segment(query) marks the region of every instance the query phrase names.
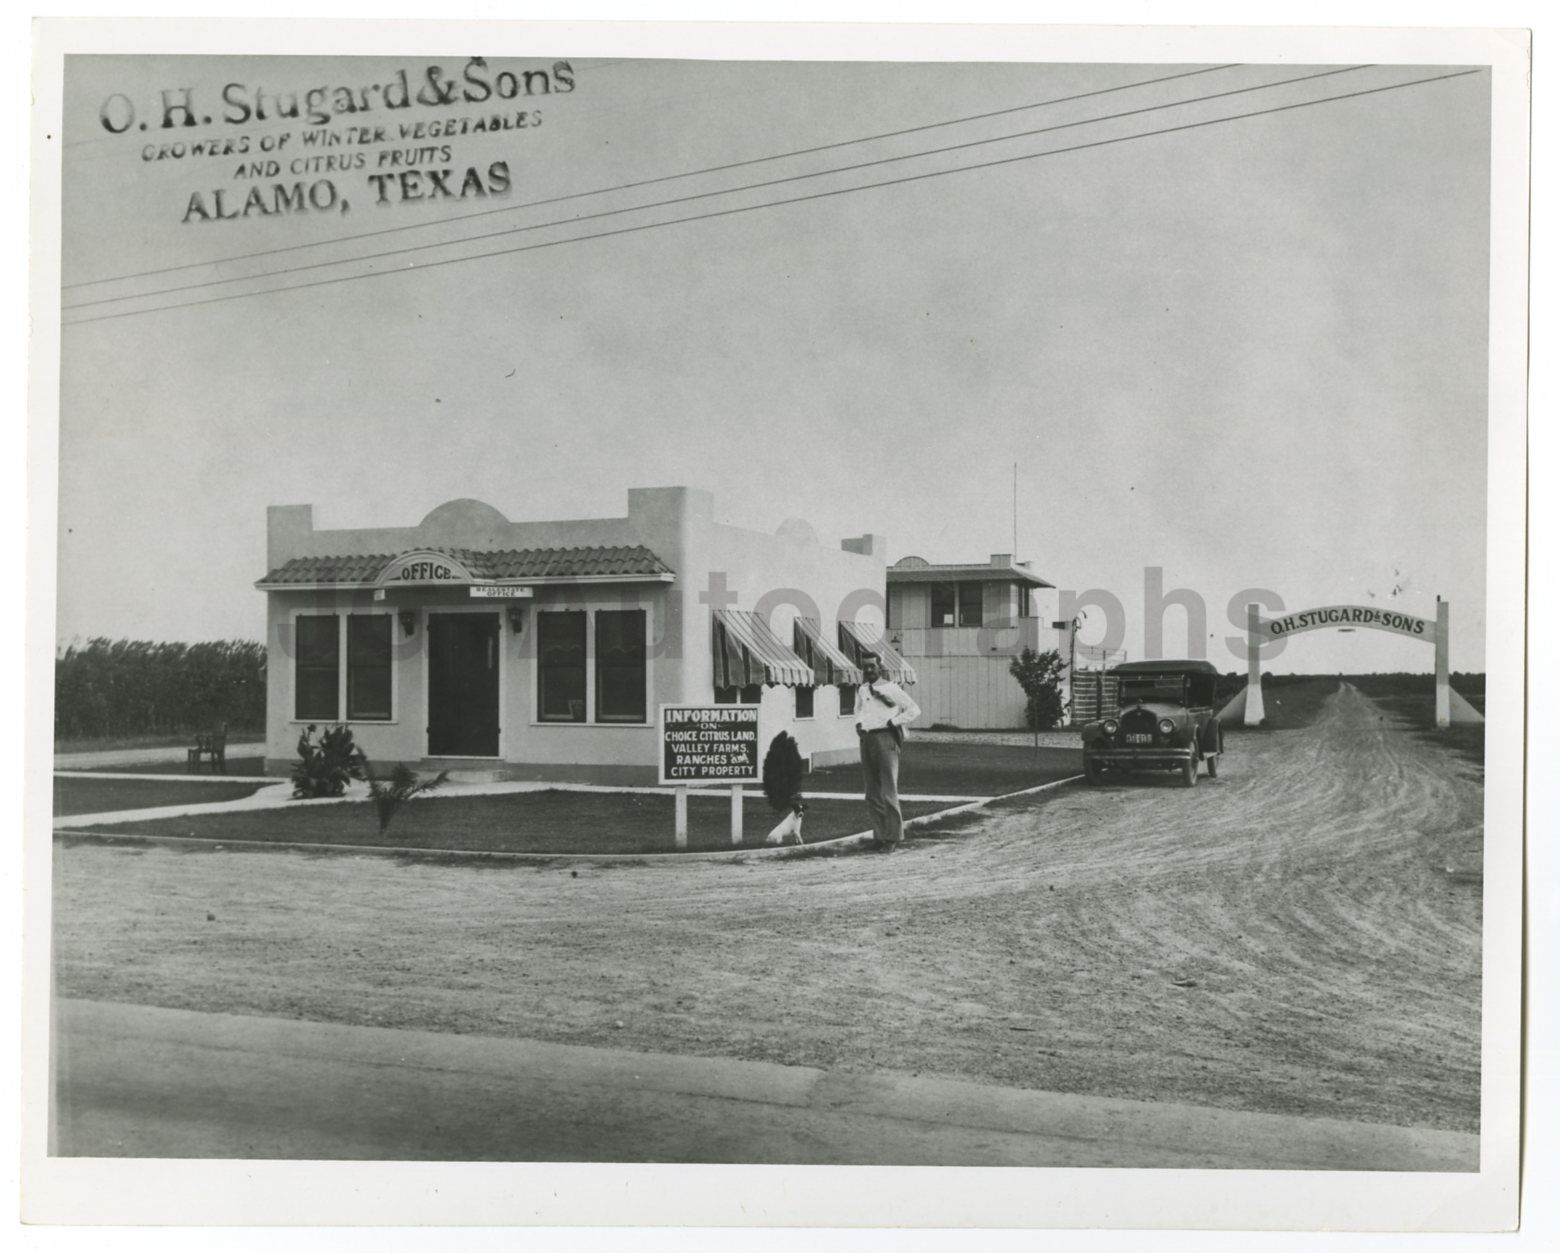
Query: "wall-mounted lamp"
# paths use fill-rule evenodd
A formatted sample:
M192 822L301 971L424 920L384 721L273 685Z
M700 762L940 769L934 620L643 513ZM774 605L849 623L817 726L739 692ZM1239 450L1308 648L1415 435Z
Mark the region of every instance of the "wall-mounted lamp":
M525 621L525 610L523 606L513 605L508 607L507 613L510 626L513 633L518 635L523 632Z
M410 637L415 634L417 618L415 610L401 610L398 614L398 620L404 637Z

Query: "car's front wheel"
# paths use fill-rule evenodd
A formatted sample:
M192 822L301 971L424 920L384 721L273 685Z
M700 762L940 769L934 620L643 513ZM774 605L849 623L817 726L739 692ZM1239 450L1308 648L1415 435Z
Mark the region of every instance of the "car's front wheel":
M1198 770L1198 762L1195 747L1181 767L1181 778L1184 787L1193 787L1197 784Z
M1099 784L1102 780L1103 771L1099 763L1092 755L1084 754L1084 776L1087 784L1094 786Z

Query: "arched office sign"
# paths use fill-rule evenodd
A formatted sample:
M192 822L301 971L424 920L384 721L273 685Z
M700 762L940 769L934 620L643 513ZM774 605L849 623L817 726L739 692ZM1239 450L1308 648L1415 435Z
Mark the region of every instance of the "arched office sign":
M383 568L376 581L376 586L383 588L415 586L453 586L470 584L476 581L471 571L451 555L435 551L414 551L395 557Z
M1368 628L1406 636L1435 646L1435 718L1437 727L1445 727L1454 722L1483 722L1483 716L1450 687L1449 657L1450 609L1448 602L1438 599L1434 621L1380 607L1352 605L1331 605L1264 619L1257 604L1247 605L1247 635L1248 677L1246 686L1220 713L1221 718L1239 714L1246 726L1260 726L1266 718L1261 681L1261 654L1263 647L1290 636L1316 630L1350 630Z
M1435 623L1419 617L1377 607L1353 605L1334 605L1316 608L1260 621L1260 633L1265 640L1270 641L1313 630L1347 628L1366 628L1392 632L1430 642L1434 639Z

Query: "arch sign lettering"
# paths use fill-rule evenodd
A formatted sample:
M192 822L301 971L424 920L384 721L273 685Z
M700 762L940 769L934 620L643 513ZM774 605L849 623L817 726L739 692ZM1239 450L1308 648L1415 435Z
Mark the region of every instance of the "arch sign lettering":
M1397 612L1356 605L1338 605L1317 608L1261 622L1265 640L1277 639L1311 630L1345 627L1364 627L1394 632L1428 641L1433 639L1435 624L1424 619Z
M1264 645L1309 631L1327 629L1374 629L1405 636L1435 645L1435 706L1437 727L1445 727L1454 722L1483 721L1482 716L1449 687L1449 603L1438 599L1436 619L1432 620L1374 606L1329 605L1264 619L1255 603L1247 606L1248 682L1242 693L1225 708L1228 713L1243 705L1243 724L1251 728L1266 720L1261 681L1260 651Z
M474 581L471 573L464 565L449 554L435 551L413 551L399 556L387 563L378 576L377 585L383 587L468 584Z

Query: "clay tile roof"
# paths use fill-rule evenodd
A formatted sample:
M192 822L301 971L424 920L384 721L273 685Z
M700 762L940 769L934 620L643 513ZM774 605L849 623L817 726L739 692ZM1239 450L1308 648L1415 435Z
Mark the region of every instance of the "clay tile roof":
M419 550L443 553L462 563L478 579L507 580L564 578L579 579L644 576L653 577L674 573L649 547L636 546L493 550L442 548ZM258 581L261 587L324 585L370 585L398 554L372 554L293 558Z

